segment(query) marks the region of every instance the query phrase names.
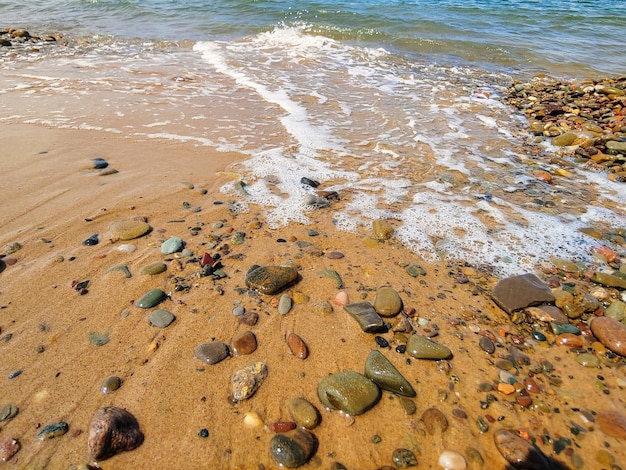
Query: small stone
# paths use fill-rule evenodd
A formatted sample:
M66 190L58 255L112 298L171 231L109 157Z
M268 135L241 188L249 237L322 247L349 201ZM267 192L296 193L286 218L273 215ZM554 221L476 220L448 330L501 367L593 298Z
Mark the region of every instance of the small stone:
M320 184L320 183L314 180L310 179L306 177L302 177L300 181L303 185L309 186L315 188L317 188Z
M626 289L626 280L624 278L606 273L594 272L591 278L592 281L603 285L603 286L620 288L621 289Z
M384 325L383 319L379 315L374 308L369 302L359 302L350 304L344 306L344 310L352 316L358 323L361 328L364 332L372 333L377 332L382 330Z
M108 162L105 160L101 158L94 158L93 160L92 158L93 165L93 169L103 169L107 167L108 166Z
M390 391L399 395L410 397L416 396L415 390L390 361L379 351L373 349L368 356L365 363L365 375L379 387L384 390Z
M318 396L321 402L329 409L338 409L351 416L359 415L365 412L376 404L380 397L380 389L373 382L363 375L352 371L345 371L328 376L323 379L318 386Z
M167 240L163 242L160 249L161 253L166 255L171 254L182 251L184 247L184 242L181 238L177 237L172 237Z
M581 336L570 333L563 333L558 335L555 339L555 345L563 345L574 348L579 348L583 346L583 340Z
M394 450L392 455L392 459L396 467L401 469L404 468L414 467L418 466L418 461L414 453L408 449L403 448L399 448Z
M163 309L159 309L152 312L149 317L149 321L152 326L160 328L165 328L169 326L175 319L175 317L172 313L167 310Z
M21 446L18 440L11 438L7 438L0 441L0 459L4 462L8 461L20 450Z
M294 333L290 333L287 338L287 343L293 355L298 358L303 360L307 358L309 354L308 347L304 341L301 337Z
M554 302L555 298L549 287L545 284L534 274L525 274L507 278L500 281L494 288L492 292L492 299L504 310L510 314L517 310L544 303Z
M117 245L117 250L128 254L132 253L137 250L137 246L133 244L122 244L118 246Z
M605 347L622 356L626 356L626 325L612 318L604 316L605 317L594 317L589 323L592 333Z
M440 360L449 358L452 354L450 349L428 338L415 334L409 338L407 345L407 352L412 356L418 359L423 359Z
M447 470L463 470L467 468L467 464L463 456L459 453L455 451L451 450L444 450L440 455L438 461L439 466Z
M161 262L157 262L146 266L141 269L140 273L144 275L157 275L166 271L167 270L167 266L165 263Z
M108 168L102 169L97 173L101 176L111 175L119 173L120 172L116 169L109 167Z
M205 428L203 428L198 431L198 436L204 439L209 437L209 431Z
M248 326L254 326L257 324L258 320L258 314L255 312L249 312L239 316L238 321L239 324L244 324Z
M293 302L291 298L288 294L283 294L280 298L278 306L278 310L279 314L284 315L286 315L291 310L293 303Z
M138 238L148 233L152 230L151 226L145 222L137 220L125 220L112 223L109 227L109 231L113 237L122 240L129 240Z
M428 434L432 435L436 435L441 434L447 430L448 424L447 418L445 416L439 409L433 407L429 408L423 412L421 419Z
M551 322L550 325L552 332L556 335L567 334L580 335L581 333L579 329L575 326L571 324L567 323L561 323Z
M516 469L550 470L552 467L547 458L539 449L521 437L508 430L501 429L494 433L494 441L498 450L503 457L508 462Z
M584 353L577 355L576 360L578 363L585 367L597 367L600 365L600 361L596 355L589 353Z
M596 422L602 432L609 436L619 439L626 440L626 416L616 410L614 411L601 411L596 414Z
M258 290L261 294L271 295L276 294L297 281L299 276L297 270L291 267L275 266L267 266L265 267L256 267L247 272L245 281L247 286L251 289Z
M312 433L304 429L298 429L285 433L276 434L270 441L270 454L275 462L279 465L289 468L297 468L307 463L314 454L317 448L317 439Z
M111 376L106 378L103 382L101 386L101 392L104 394L109 394L117 390L121 387L121 379L116 376Z
M147 309L151 308L161 303L167 298L167 294L160 289L156 288L149 291L143 296L135 302L135 306L140 308Z
M375 299L373 305L374 308L378 314L384 317L392 317L398 314L403 309L403 303L399 294L393 288L383 286L377 290Z
M424 276L426 275L426 271L420 266L416 264L410 264L406 269L407 273L412 277Z
M489 354L493 354L495 351L495 346L493 342L487 336L483 336L479 341L479 345L481 349Z
M140 429L138 421L131 413L124 409L112 406L98 409L94 415L90 427L88 438L88 449L90 459L98 461L107 459L121 452L133 450L143 443L144 436Z
M0 422L7 421L8 421L13 418L19 413L19 409L16 405L8 404L1 408L0 411Z
M332 259L340 259L344 258L345 255L343 253L335 251L334 251L327 253L327 258Z
M262 362L256 362L235 372L231 379L231 395L232 401L237 402L245 400L253 396L267 375L268 371L266 364Z
M238 334L232 339L231 344L231 348L235 356L247 355L251 354L256 350L258 345L256 336L250 331L243 331Z
M241 306L237 306L233 308L232 313L235 316L240 316L245 314L245 307Z
M230 351L228 345L223 342L214 342L212 343L207 343L199 345L195 348L194 353L197 358L206 363L212 365L220 362L230 355Z
M403 396L399 397L401 406L405 415L409 416L413 415L417 411L417 407L414 401L409 399L410 398L402 397Z
M340 291L334 296L333 301L336 305L340 306L344 306L348 304L349 302L349 298L348 294L344 291Z
M12 242L5 245L4 250L4 254L8 255L12 254L22 249L22 245L18 242Z
M372 224L372 228L375 238L379 240L388 240L392 236L394 232L394 228L386 220L380 219L375 219Z
M99 235L97 234L93 234L93 235L83 241L82 244L86 246L94 246L98 244L99 242Z
M37 439L41 441L49 440L66 434L69 429L69 427L67 423L63 421L58 422L50 424L45 426L37 435Z
M107 344L109 342L110 338L108 333L105 333L91 332L88 337L90 343L96 346L103 346Z
M320 415L316 407L307 400L303 398L294 398L288 402L287 406L291 416L297 424L299 426L309 429L314 429L320 423L321 419Z
M578 135L573 132L567 132L552 139L552 145L557 146L569 146L573 144L576 139L578 139Z

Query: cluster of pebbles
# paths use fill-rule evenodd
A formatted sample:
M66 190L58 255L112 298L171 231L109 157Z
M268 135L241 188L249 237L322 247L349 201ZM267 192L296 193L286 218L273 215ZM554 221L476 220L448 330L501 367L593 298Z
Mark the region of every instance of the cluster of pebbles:
M539 142L547 140L558 149L558 154L569 156L585 169L606 172L609 179L618 182L626 182L626 77L594 81L590 80L578 82L564 82L539 78L531 82L513 84L506 92L503 101L521 110L529 120L529 131L537 137ZM549 180L551 175L545 174L542 178Z
M26 30L22 29L9 28L0 29L0 46L4 47L8 47L24 45L34 45L46 43L54 43L61 39L60 34L37 36L39 35L33 35Z

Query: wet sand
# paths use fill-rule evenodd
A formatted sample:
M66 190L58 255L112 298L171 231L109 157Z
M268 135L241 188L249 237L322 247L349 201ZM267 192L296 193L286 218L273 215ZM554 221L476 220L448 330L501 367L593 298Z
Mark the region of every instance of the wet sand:
M609 468L598 462L597 453L602 449L626 466L623 441L604 433L588 418L601 411L624 411L624 359L602 356L600 368L582 367L569 347L550 344L555 338L520 346L532 363L511 371L522 382L532 366L548 360L555 370L534 375L541 390L528 408L519 405L512 394L479 391L480 383L499 384L496 362L506 356L516 334L530 340L530 336L490 299L489 293L498 280L467 266L444 262L428 264L393 240L375 241L371 232L352 234L337 231L332 224L332 208L313 211L311 226L293 224L277 230L267 228L259 208L234 215L219 187L234 177L228 167L243 156L217 152L185 143L146 141L95 131L51 129L33 125L3 126L0 199L2 206L0 246L19 241L23 248L3 258L6 264L0 276L0 337L13 336L0 343L0 406L10 403L19 407L19 415L0 424L0 439L15 438L22 449L6 464L7 468L65 468L88 463L87 440L91 418L99 407L114 405L127 409L137 417L146 440L139 448L100 462L101 468L279 468L269 455L270 423L291 420L285 404L294 397L304 397L318 408L323 420L313 431L319 442L315 455L303 468L331 468L374 469L393 464L392 452L400 447L412 450L423 468L439 468L436 461L444 449L466 454L468 446L480 452L484 463L468 460L468 468L506 468L507 462L494 446L493 434L502 428L530 436L547 456L574 469L581 458L585 468ZM327 375L348 370L362 372L367 355L378 348L416 389L416 413L408 416L395 395L384 391L378 405L354 418L324 409L317 396L317 385ZM331 299L343 289L352 301L373 301L377 287L389 285L401 295L405 310L426 321L419 331L452 349L453 359L442 362L415 359L394 350L403 339L392 331L381 335L392 344L384 349ZM301 280L284 292L304 300L283 317L276 310L278 296L248 295L244 277L251 265L277 265L289 262L298 268ZM194 356L194 348L203 342L224 341L249 328L257 337L258 349L249 356L230 357L215 365L205 365ZM266 362L269 374L253 397L234 405L229 401L229 379L236 370L256 361ZM195 257L221 252L226 278L199 277L199 262L160 253L160 243L174 236L182 238ZM161 305L177 317L166 329L149 325L148 312L132 303L152 288L161 288L171 296ZM128 242L115 241L106 235L111 222L143 217L153 229L148 235ZM430 436L419 417L434 406L447 417L448 429ZM35 439L42 426L63 420L70 425L67 434L42 442ZM305 341L311 354L304 360L294 357L284 339L293 331ZM236 305L259 314L256 326L241 325L231 311ZM498 346L491 356L478 346L482 329L494 332ZM122 387L110 394L100 392L102 381L113 374L122 378ZM94 157L104 158L118 173L102 176L90 166ZM156 276L140 275L142 267L166 259L167 272ZM254 428L243 424L245 412L256 412L266 425ZM90 343L90 333L106 333L111 340L101 347ZM405 268L416 262L426 271L424 276L410 277ZM318 272L331 269L342 277L343 287ZM72 288L72 282L90 280L84 296ZM116 249L121 243L134 243L138 249L129 255ZM244 243L235 246L230 239L235 232L245 232ZM310 241L320 251L302 250L296 241ZM87 247L81 242L98 232L99 244ZM108 268L127 265L131 278ZM498 400L481 408L489 392ZM327 257L334 250L346 255L339 260ZM201 230L194 237L189 229L201 222ZM490 424L482 434L476 420ZM201 429L209 430L207 439L197 435ZM177 283L190 289L176 291Z

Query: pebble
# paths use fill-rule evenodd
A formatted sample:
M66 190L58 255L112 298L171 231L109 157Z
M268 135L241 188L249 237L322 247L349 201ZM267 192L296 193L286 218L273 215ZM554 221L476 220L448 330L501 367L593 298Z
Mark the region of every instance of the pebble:
M505 460L515 468L521 469L548 470L552 468L546 456L537 448L523 438L508 430L501 429L494 433L494 441L498 450Z
M86 246L94 246L98 244L99 242L99 235L97 234L93 234L93 235L83 241L82 244Z
M440 455L438 461L439 466L447 470L463 470L467 468L467 464L464 457L459 453L455 451L451 450L444 450Z
M194 351L195 357L210 365L219 363L231 354L228 345L223 342L213 342L211 343L205 343L197 346Z
M303 398L293 398L288 402L287 406L291 416L297 425L309 429L313 429L318 426L321 420L321 417L316 407L307 400Z
M293 284L297 281L299 276L297 270L291 267L275 266L269 266L261 267L257 266L252 268L247 272L245 281L248 288L256 290L263 294L270 295L278 293L287 287Z
M231 399L235 402L239 402L247 399L253 396L267 375L268 371L266 364L262 362L257 362L236 371L231 378Z
M0 459L4 462L8 461L20 450L21 446L18 440L11 438L7 438L0 441Z
M578 363L585 367L597 367L600 365L600 361L596 355L589 353L583 353L577 355L576 360Z
M409 416L413 415L417 411L417 407L414 401L407 398L401 396L399 401L402 409L405 415Z
M248 326L254 326L257 324L258 320L258 314L255 312L249 312L239 316L238 321L239 324L244 324Z
M143 443L144 437L137 420L131 413L124 409L118 407L108 406L97 410L92 419L88 437L88 446L89 458L96 461L107 459L121 452L133 450Z
M416 264L411 264L405 268L407 272L411 277L424 276L426 275L426 272L420 265Z
M304 341L301 337L294 333L290 333L287 338L287 343L293 355L298 358L303 360L307 358L309 354L308 347Z
M589 323L592 333L605 347L622 356L626 356L626 325L614 319L604 316L606 317L594 317Z
M392 459L394 463L397 468L405 468L414 467L418 466L418 461L415 455L411 450L403 448L398 448L393 451L392 455Z
M545 284L534 274L524 274L503 279L499 281L492 291L492 299L505 311L510 314L515 311L528 307L544 303L554 302L555 298L549 287Z
M556 335L565 334L569 334L580 335L580 330L575 326L569 323L561 323L551 322L550 325L552 332Z
M94 158L93 160L92 158L93 165L93 169L103 169L107 167L108 166L108 162L105 160L101 158Z
M327 253L327 258L332 259L340 259L344 258L345 255L343 253L335 251L334 251Z
M384 317L392 317L398 314L403 309L403 303L401 297L395 290L390 287L383 286L377 290L373 306L378 314Z
M5 245L4 250L5 255L9 255L14 253L22 249L22 245L18 242L12 242Z
M381 240L386 240L390 239L394 232L393 227L386 220L382 219L377 219L372 222L372 230L376 239Z
M169 326L175 319L175 317L172 313L167 310L163 309L159 309L152 312L149 317L149 321L152 326L160 328L165 328Z
M39 431L37 435L37 439L41 441L49 440L63 435L67 433L69 429L69 425L63 421L59 421L61 422L54 423L44 426L44 428Z
M450 349L428 338L415 334L409 338L407 345L407 352L412 356L418 359L423 359L440 360L449 358L452 354Z
M278 310L279 314L284 315L286 315L291 310L293 303L292 299L291 298L288 294L283 294L280 298L278 305Z
M300 181L303 184L311 187L316 188L321 184L315 180L310 179L306 177L302 177Z
M361 328L364 332L373 333L382 330L384 324L383 320L373 307L369 302L359 302L345 305L344 310L352 316L358 323Z
M122 240L129 240L138 238L148 233L152 230L151 226L145 222L138 220L125 220L112 223L109 227L109 231L113 237Z
M243 421L246 426L252 428L258 428L264 425L263 421L260 417L256 412L246 412L244 415Z
M241 316L245 314L246 311L244 306L237 306L233 308L232 313L235 316Z
M479 340L479 346L481 349L489 354L493 354L495 351L495 346L493 342L488 337L484 336Z
M289 468L297 468L307 463L315 453L318 445L316 437L309 431L304 429L298 429L284 433L276 434L270 441L270 454L275 462L279 465Z
M166 293L160 289L156 288L149 291L145 294L138 300L135 302L135 306L144 309L148 309L153 307L159 304L164 301L167 297Z
M121 381L120 377L116 376L110 376L105 379L102 383L101 388L101 392L104 394L109 394L117 390L121 387Z
M328 270L324 270L318 271L318 273L317 274L328 278L334 281L335 281L336 287L337 288L339 289L343 287L343 281L340 275L335 270L327 269Z
M601 411L596 414L596 423L602 432L609 436L619 439L626 440L626 416L615 409L614 411Z
M376 384L363 375L353 371L344 371L326 377L318 384L318 396L321 402L329 409L338 409L351 416L359 415L365 412L374 406L380 398L380 390Z
M8 421L13 418L19 413L19 409L16 405L8 404L7 404L0 409L0 422Z
M110 168L101 169L98 174L101 176L111 175L113 174L117 174L119 171L116 169L109 167Z
M165 263L161 262L157 262L146 266L141 269L140 273L144 275L157 275L166 271L167 270L167 266Z
M574 348L579 348L583 346L583 340L581 336L570 333L563 333L558 335L555 339L555 344L559 345L563 345Z
M349 298L348 294L344 291L340 291L334 296L333 301L336 305L340 306L344 306L348 304L349 302Z
M613 275L606 273L594 272L591 278L592 281L603 285L603 286L620 288L621 289L626 289L626 279Z
M410 397L416 396L416 392L410 384L387 358L379 351L373 349L368 356L365 363L365 376L371 380L379 387L384 390L390 391L399 395Z
M256 337L253 332L249 331L244 331L239 333L232 339L231 343L231 347L234 356L239 356L252 354L256 350L258 346Z
M160 249L161 253L166 255L171 254L182 251L184 246L184 242L181 238L177 237L172 237L167 240L161 244L161 248Z
M447 430L448 426L448 422L446 416L437 408L432 407L425 410L422 415L421 419L428 434L432 435L436 435L441 434Z
M104 333L92 332L88 335L89 342L94 345L97 346L103 346L107 344L110 340L110 337L108 333Z

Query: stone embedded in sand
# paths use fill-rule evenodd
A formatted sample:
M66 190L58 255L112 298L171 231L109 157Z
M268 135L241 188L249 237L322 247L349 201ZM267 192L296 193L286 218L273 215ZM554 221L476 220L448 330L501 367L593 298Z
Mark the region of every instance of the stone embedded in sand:
M421 419L428 434L432 435L436 435L441 434L447 430L448 426L448 422L446 416L437 408L432 407L425 410L422 415Z
M307 463L316 452L318 443L316 438L311 432L304 429L297 429L284 433L280 433L273 436L270 442L270 454L275 462L281 466L289 468L297 468Z
M318 396L320 400L327 408L340 410L352 416L359 415L373 407L379 400L381 393L377 385L369 379L363 375L353 371L345 371L328 376L323 379L318 386Z
M358 302L356 303L352 303L344 306L344 310L352 316L356 320L363 331L366 332L371 333L380 331L384 325L383 319L379 315L374 308L369 302Z
M138 421L131 413L124 409L112 406L102 408L96 411L91 423L88 439L88 444L89 458L97 461L106 459L111 457L118 453L135 449L143 443L144 436L140 429Z
M5 245L4 250L5 255L9 255L14 253L22 249L22 245L18 242L12 242Z
M248 399L254 395L267 375L268 371L266 364L262 362L257 362L236 371L231 378L231 395L232 401L237 402Z
M113 237L122 240L129 240L141 237L151 231L150 225L145 222L136 220L125 220L112 223L109 227L109 231Z
M196 357L207 364L212 365L220 362L230 355L230 351L228 345L223 342L215 342L211 343L205 343L197 346L194 351Z
M517 310L544 303L554 302L555 298L549 287L545 284L534 274L525 274L507 278L500 281L494 288L492 292L492 299L504 310L509 314Z
M407 353L418 359L440 360L449 358L452 354L450 349L428 338L415 334L413 334L409 339L407 343Z
M590 320L589 324L593 334L605 347L622 356L626 356L626 325L612 318L604 316L605 317L595 317Z
M11 404L7 404L1 409L0 410L0 422L7 421L8 421L16 416L19 412L19 408L15 405Z
M247 286L251 289L257 290L263 294L272 295L277 293L296 282L298 278L298 273L296 269L290 267L278 266L267 266L263 267L257 266L252 268L247 272L245 281Z
M390 361L379 351L373 349L367 357L365 365L365 375L383 390L390 391L399 395L410 397L416 396L415 390Z
M140 273L144 275L157 275L166 271L167 270L167 266L165 263L161 262L157 262L146 266L141 269Z
M37 439L43 441L52 439L63 435L67 433L69 429L69 425L64 421L60 421L60 422L49 424L44 427L37 435Z
M602 411L597 413L596 418L596 422L601 430L603 432L607 435L613 437L624 440L626 440L626 416L617 411Z
M611 274L598 272L594 272L591 278L592 281L603 285L603 286L620 288L622 289L626 289L626 279Z
M4 462L8 461L20 450L21 446L18 440L11 438L7 438L0 441L0 459Z
M162 302L167 298L167 294L160 289L156 288L149 291L145 294L140 299L135 302L135 305L140 308L146 309L151 308L157 305Z
M149 317L149 321L151 325L160 328L165 328L169 326L175 319L175 317L172 313L167 310L163 309L159 309L152 312Z
M524 470L548 470L552 468L546 456L537 448L521 437L508 430L501 429L494 433L494 441L498 450L507 462L511 464L515 469Z
M396 315L401 311L403 304L401 297L393 288L384 286L377 290L375 299L373 305L374 308L378 314L384 317L392 317Z
M160 249L161 253L166 255L175 253L181 251L184 247L184 242L181 238L177 237L172 237L167 240L163 242Z
M380 219L375 219L372 224L372 228L375 238L379 240L385 240L389 239L393 235L394 231L393 227L386 220Z
M258 345L256 337L253 332L249 331L244 331L239 333L232 339L231 343L231 347L235 356L247 355L251 354L256 350Z
M289 401L287 405L289 411L293 419L298 424L296 425L310 429L315 428L319 423L321 419L319 412L316 407L307 400L303 398L294 398Z

